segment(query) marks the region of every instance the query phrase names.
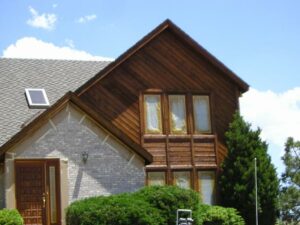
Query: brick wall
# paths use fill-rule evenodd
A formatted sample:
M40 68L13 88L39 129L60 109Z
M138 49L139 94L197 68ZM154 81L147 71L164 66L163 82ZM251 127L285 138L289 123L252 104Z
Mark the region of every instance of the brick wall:
M71 105L68 105L65 109L60 112L30 138L11 151L15 153L15 158L59 158L68 162L68 188L69 202L86 197L98 195L108 195L123 192L129 192L137 190L144 185L145 176L144 169L144 160L119 142L116 138L112 136L103 129L95 125L95 123L84 114ZM83 162L82 157L83 152L89 153L86 163Z

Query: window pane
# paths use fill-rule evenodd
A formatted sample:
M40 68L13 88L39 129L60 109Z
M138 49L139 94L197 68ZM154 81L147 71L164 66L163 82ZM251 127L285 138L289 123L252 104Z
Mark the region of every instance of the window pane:
M149 186L154 185L165 185L165 172L148 172L148 184Z
M211 130L210 116L209 103L209 97L207 96L193 96L193 100L194 116L194 120L195 132L197 133L206 132L210 132Z
M145 118L145 132L148 133L162 133L161 111L161 106L160 95L144 95Z
M170 129L171 133L175 134L178 133L185 133L187 132L186 123L186 111L185 96L183 95L170 95L169 98L170 118Z
M179 187L187 189L191 188L190 176L190 172L188 171L175 171L177 172L173 172L174 180L174 184Z
M212 205L215 203L215 172L213 171L199 171L198 173L199 189L200 195L201 193L203 203L207 204Z
M31 100L33 104L46 104L46 100L45 99L42 91L36 90L30 90L29 93L31 97Z
M57 214L56 197L56 190L55 173L55 168L54 166L50 166L49 169L50 189L50 213L51 223L56 223Z

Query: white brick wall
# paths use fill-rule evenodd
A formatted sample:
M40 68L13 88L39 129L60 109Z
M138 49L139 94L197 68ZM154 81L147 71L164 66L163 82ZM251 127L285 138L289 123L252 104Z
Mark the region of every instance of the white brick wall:
M68 161L69 197L70 202L81 198L98 195L108 195L123 192L129 192L134 191L144 186L145 175L144 170L144 160L131 150L124 146L104 130L93 123L87 116L70 105L68 105L65 109L53 118L44 126L32 135L32 137L16 147L10 152L15 152L15 158L59 158ZM84 151L89 154L88 161L84 163L81 156Z

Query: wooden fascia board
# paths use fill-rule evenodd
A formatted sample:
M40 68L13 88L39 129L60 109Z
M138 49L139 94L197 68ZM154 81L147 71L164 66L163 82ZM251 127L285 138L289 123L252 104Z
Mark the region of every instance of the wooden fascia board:
M107 66L102 70L83 85L76 90L75 93L79 96L92 86L97 82L102 79L117 67L127 60L129 58L153 39L159 34L163 31L168 28L170 21L171 20L166 20L158 26L155 29L145 36L135 44L122 54L114 61Z
M110 123L104 119L100 117L97 113L93 111L76 96L73 92L68 92L59 100L52 106L46 110L38 116L26 126L16 134L0 148L0 159L4 160L4 153L18 143L23 140L38 129L43 125L51 118L64 108L67 103L70 102L72 103L98 123L101 126L127 146L135 151L139 155L146 160L147 163L150 163L154 160L151 154L143 148L134 142L122 132L115 127Z
M196 53L201 55L211 63L212 65L220 70L225 74L238 85L239 89L242 93L248 91L249 87L250 86L237 75L214 56L210 53L202 46L198 43L185 32L180 28L170 21L169 22L169 29L180 38L183 42L188 44Z
M79 98L75 95L72 95L71 99L70 99L73 104L74 104L82 110L89 116L94 120L101 126L127 146L132 149L139 155L147 161L147 163L151 163L153 160L153 156L146 150L138 144L136 143L131 139L123 132L106 119L102 117L95 111L88 106Z
M142 48L148 43L156 37L165 30L168 29L171 31L192 48L196 53L201 55L209 61L213 66L217 68L230 78L233 82L237 84L241 93L248 91L249 85L240 78L220 61L194 40L187 34L173 23L171 20L167 19L153 30L116 59L115 61L111 63L92 78L74 92L79 96L92 86L97 82L107 76L113 70L124 62Z
M32 121L27 125L24 127L17 133L8 141L3 145L1 146L0 151L0 157L9 149L13 147L16 144L25 139L28 135L30 133L34 132L44 124L46 123L49 118L50 118L62 109L69 100L71 96L71 92L68 92L52 106L39 115Z

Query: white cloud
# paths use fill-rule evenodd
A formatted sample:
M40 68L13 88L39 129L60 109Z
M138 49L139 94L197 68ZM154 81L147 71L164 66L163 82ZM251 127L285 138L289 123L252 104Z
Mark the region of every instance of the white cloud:
M73 40L69 39L65 39L65 43L71 48L75 48L75 45Z
M57 16L54 14L50 14L42 13L44 14L39 14L38 11L33 8L34 7L29 6L29 10L32 16L32 18L28 20L27 19L27 24L33 27L40 28L48 30L53 30L55 26L55 24L57 20Z
M250 122L255 128L259 126L262 130L261 137L270 144L269 151L273 161L282 173L283 167L280 157L284 154L284 144L288 136L291 136L300 141L300 87L298 87L281 93L276 93L272 91L259 91L252 88L240 99L241 109L241 113L244 117L246 121Z
M86 23L90 21L95 20L97 17L97 15L93 14L89 15L87 15L79 18L77 21L79 23Z
M3 57L14 58L27 58L50 59L56 59L79 60L85 60L106 61L111 61L114 59L100 56L94 56L84 51L79 50L66 46L60 47L50 43L39 40L33 37L24 37L18 40L17 40L15 44L12 44L6 48L3 52Z
M54 3L53 5L52 3L52 8L57 8L58 6L58 4Z

